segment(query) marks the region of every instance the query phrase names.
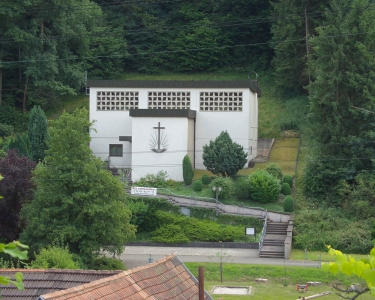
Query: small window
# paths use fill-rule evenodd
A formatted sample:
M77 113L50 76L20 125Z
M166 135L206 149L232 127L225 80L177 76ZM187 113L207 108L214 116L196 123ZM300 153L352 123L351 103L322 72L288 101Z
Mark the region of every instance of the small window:
M123 156L123 145L121 144L111 144L109 148L109 152L110 156Z

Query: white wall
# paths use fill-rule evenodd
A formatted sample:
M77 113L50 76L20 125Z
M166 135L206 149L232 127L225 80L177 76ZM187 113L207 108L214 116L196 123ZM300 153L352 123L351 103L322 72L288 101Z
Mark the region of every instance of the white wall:
M182 165L183 157L187 154L188 142L188 118L171 118L139 117L132 117L132 134L133 138L132 145L132 180L135 181L149 173L154 174L161 170L166 171L168 175L168 179L171 179L179 181L183 181L182 170ZM160 126L166 128L161 130L162 134L167 137L168 142L167 151L160 153L156 153L151 150L150 142L151 138L157 134L157 129L152 128L158 126L158 122L160 122Z

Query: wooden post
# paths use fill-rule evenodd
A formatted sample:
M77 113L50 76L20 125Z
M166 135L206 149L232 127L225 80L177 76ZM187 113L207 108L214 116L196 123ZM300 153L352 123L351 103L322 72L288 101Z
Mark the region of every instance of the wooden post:
M204 286L204 269L203 267L199 267L198 269L198 273L199 289L199 300L203 300L205 299Z

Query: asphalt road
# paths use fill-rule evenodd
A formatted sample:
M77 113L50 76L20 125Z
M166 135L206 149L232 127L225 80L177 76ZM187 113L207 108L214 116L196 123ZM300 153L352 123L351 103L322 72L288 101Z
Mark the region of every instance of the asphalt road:
M121 256L121 258L127 269L129 269L147 264L149 263L150 256L154 261L172 253L176 254L182 262L219 262L220 253L223 253L223 262L228 263L254 264L275 265L297 266L312 267L319 267L318 261L302 261L274 258L259 258L257 249L210 248L177 247L157 247L135 246L126 246L125 250Z

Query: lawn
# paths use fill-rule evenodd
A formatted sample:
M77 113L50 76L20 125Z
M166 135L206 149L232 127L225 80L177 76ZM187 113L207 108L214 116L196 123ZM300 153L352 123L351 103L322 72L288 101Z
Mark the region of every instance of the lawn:
M227 300L243 299L266 300L273 300L298 299L299 296L309 296L323 292L332 291L331 295L325 296L321 299L329 300L338 299L338 296L334 292L332 285L337 282L340 282L346 286L361 282L356 276L348 277L342 274L335 275L324 271L320 268L303 267L281 266L255 265L223 263L223 283L220 282L220 268L219 263L195 263L191 262L185 264L196 277L198 274L198 267L203 266L205 270L205 288L209 293L214 286L253 286L251 297L243 295L212 295L215 300L221 298ZM303 284L308 281L322 282L321 286L311 286L308 292L302 293L296 291L296 284ZM266 278L270 282L267 284L255 283L254 278ZM374 299L368 294L364 294L361 299Z

